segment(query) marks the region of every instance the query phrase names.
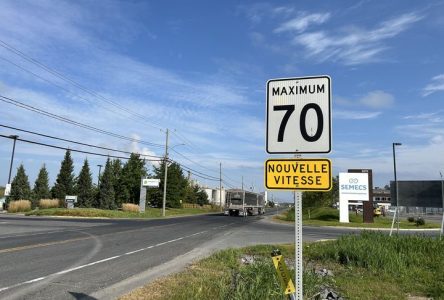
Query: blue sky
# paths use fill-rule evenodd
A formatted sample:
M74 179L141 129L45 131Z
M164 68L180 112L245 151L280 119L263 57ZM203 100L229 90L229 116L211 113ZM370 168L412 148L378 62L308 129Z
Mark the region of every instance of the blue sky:
M160 129L176 130L171 136L170 144L175 146L172 158L199 172L218 177L220 161L227 186L239 186L243 175L245 186L263 191L263 163L270 156L265 151L265 90L267 79L328 74L332 78L333 132L333 150L329 155L307 156L332 158L334 174L353 168L373 168L374 185L383 186L393 179L392 141L403 143L397 150L398 179L439 179L439 171L444 171L444 57L444 1L311 1L307 2L199 1L9 1L0 1L0 72L0 94L98 128L161 145L165 143L165 134ZM122 140L92 132L0 102L1 124L117 149L161 156L163 147ZM17 142L14 172L19 163L24 164L32 184L41 165L45 162L53 182L57 174L64 151ZM2 138L0 142L0 183L7 182L12 141ZM5 45L11 46L81 85L82 89L50 73L6 49ZM0 128L0 135L19 134L22 138L91 151L96 150ZM88 156L95 177L104 158L74 153L76 173L80 170L84 158ZM109 104L108 100L142 116L143 120ZM219 182L195 178L210 186L217 186ZM290 199L289 193L276 193L277 198ZM95 97L84 88L97 92Z

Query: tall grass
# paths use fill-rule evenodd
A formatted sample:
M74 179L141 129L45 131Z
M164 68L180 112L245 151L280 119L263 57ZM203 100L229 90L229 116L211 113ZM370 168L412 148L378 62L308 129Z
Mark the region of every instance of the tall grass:
M57 199L42 199L40 200L39 201L39 208L44 209L51 208L55 208L59 207L59 200Z
M8 212L12 213L19 212L23 212L30 211L31 209L31 201L27 200L19 200L15 201L11 201L9 204L8 208Z
M139 205L134 204L130 203L123 203L122 206L122 211L129 212L139 212Z
M310 259L338 263L348 268L358 267L364 269L377 276L384 276L392 279L407 291L420 292L429 296L444 296L444 241L433 237L414 235L395 235L391 237L386 234L375 232L364 232L360 235L351 235L343 236L336 241L329 243L327 247L320 244L314 244L310 246L305 254Z

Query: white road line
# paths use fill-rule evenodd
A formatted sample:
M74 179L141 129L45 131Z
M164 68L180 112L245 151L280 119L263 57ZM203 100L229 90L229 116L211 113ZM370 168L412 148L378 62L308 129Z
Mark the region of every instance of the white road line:
M42 277L30 280L16 284L6 287L0 288L0 292L4 291L21 286L26 284L30 284L36 282L55 276L65 274L81 269L98 264L109 261L139 252L147 250L167 244L171 243L188 238L208 232L208 230L203 231L188 235L174 239L159 243L155 245L148 246L140 249L124 253L120 255L114 256L93 262L83 265L64 270Z

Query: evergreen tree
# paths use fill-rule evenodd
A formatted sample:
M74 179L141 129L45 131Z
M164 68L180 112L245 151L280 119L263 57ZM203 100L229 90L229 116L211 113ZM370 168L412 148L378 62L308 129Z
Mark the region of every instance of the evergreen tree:
M77 196L77 205L80 207L92 207L94 200L94 192L92 180L92 173L91 175L89 164L87 159L85 159L81 170L76 180L75 188L75 192Z
M119 189L117 197L117 203L125 203L123 202L139 204L140 195L140 182L142 178L147 176L147 171L145 167L145 161L139 157L140 155L132 153L129 159L123 167L119 177Z
M32 194L32 208L35 208L38 204L39 200L43 199L47 199L51 197L51 195L49 185L49 178L47 170L45 165L43 165L40 170L38 174L37 178L34 184L34 186Z
M113 184L115 195L115 202L118 208L119 207L120 207L122 203L122 198L124 197L118 197L124 193L122 191L123 189L121 185L121 180L120 180L122 173L122 164L120 160L115 158L112 162L112 167L111 165L113 177Z
M111 160L108 158L103 172L101 178L99 189L98 199L99 207L102 209L116 209L114 186L113 187L114 182L114 178L113 173Z
M177 163L173 162L172 164L168 166L168 172L166 196L166 207L176 208L181 207L180 200L185 200L187 187L189 186L188 181L184 175L182 170ZM153 189L148 191L151 202L158 207L162 207L163 196L164 178L164 168L165 164L162 162L159 167L154 167L154 178L160 178L160 184L159 189Z
M62 201L64 201L66 195L72 195L74 191L74 176L73 172L74 168L73 165L73 161L71 157L70 150L67 150L65 154L64 159L61 163L61 167L54 186L51 191L53 198L56 198Z
M23 164L20 164L20 165L17 170L17 173L13 180L11 184L11 192L9 197L8 198L8 202L10 201L21 200L30 200L31 198L31 190L29 181L24 168Z
M206 192L202 189L199 186L196 193L196 203L200 205L205 205L209 203L208 196Z

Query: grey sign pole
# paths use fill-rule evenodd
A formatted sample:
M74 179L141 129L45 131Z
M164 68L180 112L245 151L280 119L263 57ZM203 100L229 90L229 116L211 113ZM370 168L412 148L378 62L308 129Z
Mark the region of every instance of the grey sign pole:
M441 172L440 171L441 180L442 196L442 221L440 235L440 241L444 232L444 185L443 176Z
M302 252L303 248L302 229L302 192L298 191L295 191L295 289L296 287L295 299L299 300L303 300L303 267Z

